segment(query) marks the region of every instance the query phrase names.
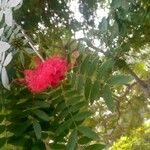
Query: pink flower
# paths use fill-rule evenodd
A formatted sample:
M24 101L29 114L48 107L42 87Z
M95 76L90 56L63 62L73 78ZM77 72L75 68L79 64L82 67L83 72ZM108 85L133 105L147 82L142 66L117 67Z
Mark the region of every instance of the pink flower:
M68 65L66 60L58 56L54 56L50 58L49 58L43 62L36 64L35 65L34 69L30 70L24 70L24 76L25 74L24 81L25 85L27 86L30 91L34 93L38 93L43 91L47 89L50 85L50 87L54 87L57 86L64 77L64 76L68 69Z

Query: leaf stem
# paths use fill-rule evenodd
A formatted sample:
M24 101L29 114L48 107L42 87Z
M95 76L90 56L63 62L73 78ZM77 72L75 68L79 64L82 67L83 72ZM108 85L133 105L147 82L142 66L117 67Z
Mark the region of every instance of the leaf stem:
M69 109L68 105L66 104L66 100L65 103L65 104L70 115L74 125L76 129L77 131L78 129L78 128L72 114ZM62 95L64 98L65 99L65 97L63 93L63 88L61 84L62 94Z
M31 47L36 54L41 60L43 63L44 61L44 59L43 58L33 44L33 42L32 41L22 28L21 26L16 23L15 23L20 29L21 32L24 37L28 42Z

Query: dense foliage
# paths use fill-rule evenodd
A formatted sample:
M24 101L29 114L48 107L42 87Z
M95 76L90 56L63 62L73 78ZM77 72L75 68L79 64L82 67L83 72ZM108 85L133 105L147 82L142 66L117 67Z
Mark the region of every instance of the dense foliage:
M16 10L13 8L15 21L14 26L6 26L7 22L0 25L5 29L2 37L2 41L7 41L11 46L5 54L11 54L13 58L11 62L7 63L0 61L0 67L7 69L8 75L10 82L10 91L8 85L3 83L4 77L0 86L0 148L6 150L20 149L29 150L76 150L98 150L108 148L118 139L120 139L113 147L120 150L123 143L131 139L137 142L145 139L139 137L139 130L146 132L150 128L139 128L145 121L149 119L150 96L149 69L149 50L150 4L150 0L100 0L48 0L24 0L22 6ZM51 66L42 73L40 67L45 66L43 61L57 56L66 61L68 65L64 72L62 77L55 78L62 68L55 63L52 66L52 71L45 74L45 71L51 70ZM42 92L37 93L27 88L21 79L25 76L26 82L28 75L30 69L30 83L35 85L45 83L46 87ZM70 8L75 1L82 18L77 19ZM47 74L52 75L53 81L60 80L53 87L50 80L49 85L47 89ZM99 19L99 10L103 9L109 13L106 16ZM78 31L82 31L85 35L79 39L75 38ZM0 52L0 60L3 60L6 56ZM37 57L41 58L40 64ZM40 73L44 75L40 78ZM134 133L127 137L131 132ZM38 76L35 70L38 70ZM24 72L28 70L27 74Z
M136 149L148 150L150 147L149 141L149 137L150 133L149 126L145 126L147 125L143 126L135 130L133 130L131 135L122 137L115 143L113 145L110 149L111 150L138 150Z

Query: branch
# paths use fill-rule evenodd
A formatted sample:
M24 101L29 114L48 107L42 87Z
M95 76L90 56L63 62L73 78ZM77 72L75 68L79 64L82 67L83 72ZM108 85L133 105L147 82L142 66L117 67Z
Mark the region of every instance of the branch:
M140 79L130 68L128 68L128 72L133 76L137 83L138 83L145 94L147 98L150 98L150 85L149 80L145 81Z
M138 83L135 82L129 85L128 86L125 91L121 96L118 97L121 98L127 97L125 96L129 93L133 86L134 86Z
M138 77L135 73L134 71L133 73L133 69L132 71L129 67L127 70L134 78L139 85L141 85L141 87L146 88L147 86L145 82Z
M49 139L45 139L47 140L43 140L46 150L50 150L49 143Z
M44 59L43 58L35 47L32 41L25 32L22 28L21 26L16 23L15 23L20 29L20 30L24 37L26 39L33 50L42 61L43 63L44 61Z
M78 40L78 41L82 41L86 42L87 45L98 52L99 52L105 55L106 57L107 53L106 52L99 48L94 46L91 42L91 41L86 38L81 38L79 39Z

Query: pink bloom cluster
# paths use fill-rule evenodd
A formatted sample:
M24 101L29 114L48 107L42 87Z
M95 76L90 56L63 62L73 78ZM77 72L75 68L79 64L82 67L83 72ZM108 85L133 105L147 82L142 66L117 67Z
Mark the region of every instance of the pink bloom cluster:
M25 77L24 77L23 81L30 91L34 93L38 93L43 91L49 87L54 87L58 85L60 81L61 80L63 79L66 72L68 68L68 65L66 60L58 56L54 56L48 59L43 62L42 62L35 64L35 68L31 70L25 70L24 73Z

